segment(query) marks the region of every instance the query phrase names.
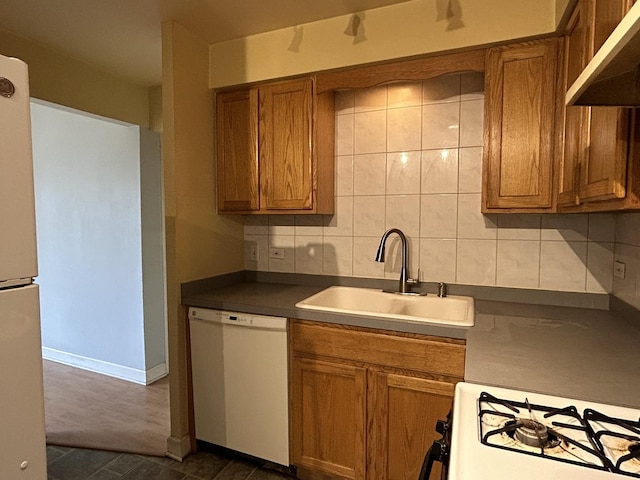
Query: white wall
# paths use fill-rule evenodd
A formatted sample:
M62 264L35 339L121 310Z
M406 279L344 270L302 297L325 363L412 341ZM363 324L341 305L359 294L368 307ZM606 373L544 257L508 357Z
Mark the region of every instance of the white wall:
M332 216L289 216L247 217L245 229L245 266L251 270L397 279L399 274L399 251L397 237L390 237L391 250L384 265L373 261L381 235L388 228L399 227L410 240L411 274L415 276L419 267L424 281L565 291L603 293L612 291L615 216L610 214L535 215L484 215L480 214L483 131L483 81L481 73L441 77L424 82L337 93L336 101L336 214ZM285 248L285 258L269 258L268 247ZM251 246L258 246L259 261L251 261Z
M145 330L143 301L140 128L40 102L32 102L32 119L39 267L38 282L41 286L42 336L44 357L145 384L148 370L145 354Z
M167 355L166 334L167 330L166 317L164 227L161 144L159 134L145 129L140 129L140 134L141 210L143 214L141 219L142 237L142 272L145 344L145 358L147 370L155 369L154 377L159 376L166 372L166 361Z

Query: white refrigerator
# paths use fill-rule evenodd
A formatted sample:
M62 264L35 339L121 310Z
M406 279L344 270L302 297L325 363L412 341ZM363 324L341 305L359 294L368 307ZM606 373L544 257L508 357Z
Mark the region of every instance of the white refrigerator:
M36 231L28 76L27 65L20 60L0 55L0 480L47 480L42 359L38 285L32 282L37 275Z

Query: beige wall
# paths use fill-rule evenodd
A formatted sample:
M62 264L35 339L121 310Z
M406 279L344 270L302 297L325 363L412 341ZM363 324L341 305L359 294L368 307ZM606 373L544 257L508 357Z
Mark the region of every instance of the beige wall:
M565 21L568 20L568 16L573 7L577 2L577 0L556 0L556 25L559 25Z
M6 56L19 57L29 65L30 83L30 93L33 97L80 110L146 127L150 127L149 114L149 89L126 81L97 69L77 60L60 54L40 44L25 39L4 31L0 31L0 53Z
M180 305L180 283L243 269L243 224L240 218L217 216L216 211L215 182L215 163L213 154L214 126L212 95L208 85L208 45L183 27L173 22L167 22L162 27L163 57L163 87L162 91L165 203L169 352L171 375L170 395L171 413L171 435L168 441L168 451L172 456L182 458L189 452L190 446L188 413L189 409L187 360L188 356L185 309Z
M289 50L295 33L292 27L210 46L210 87L217 87L340 67L459 48L548 33L556 30L556 3L566 0L533 1L529 0L460 0L453 2L445 0L415 0L387 7L366 11L363 23L365 41L354 43L354 37L343 34L351 17L343 16L303 25L298 52ZM453 17L448 14L448 5L453 5Z

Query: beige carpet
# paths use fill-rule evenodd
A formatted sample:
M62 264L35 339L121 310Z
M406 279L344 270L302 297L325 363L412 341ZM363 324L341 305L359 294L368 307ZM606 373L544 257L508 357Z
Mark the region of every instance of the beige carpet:
M168 376L148 386L140 385L57 363L44 360L44 372L46 432L47 444L164 456L166 449L166 439L170 434Z

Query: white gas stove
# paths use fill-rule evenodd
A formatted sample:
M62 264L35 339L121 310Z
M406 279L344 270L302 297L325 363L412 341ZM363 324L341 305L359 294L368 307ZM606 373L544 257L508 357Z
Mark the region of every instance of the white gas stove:
M612 480L616 478L640 478L640 410L467 383L458 383L455 393L448 480L496 480L517 478L521 480L550 479Z

